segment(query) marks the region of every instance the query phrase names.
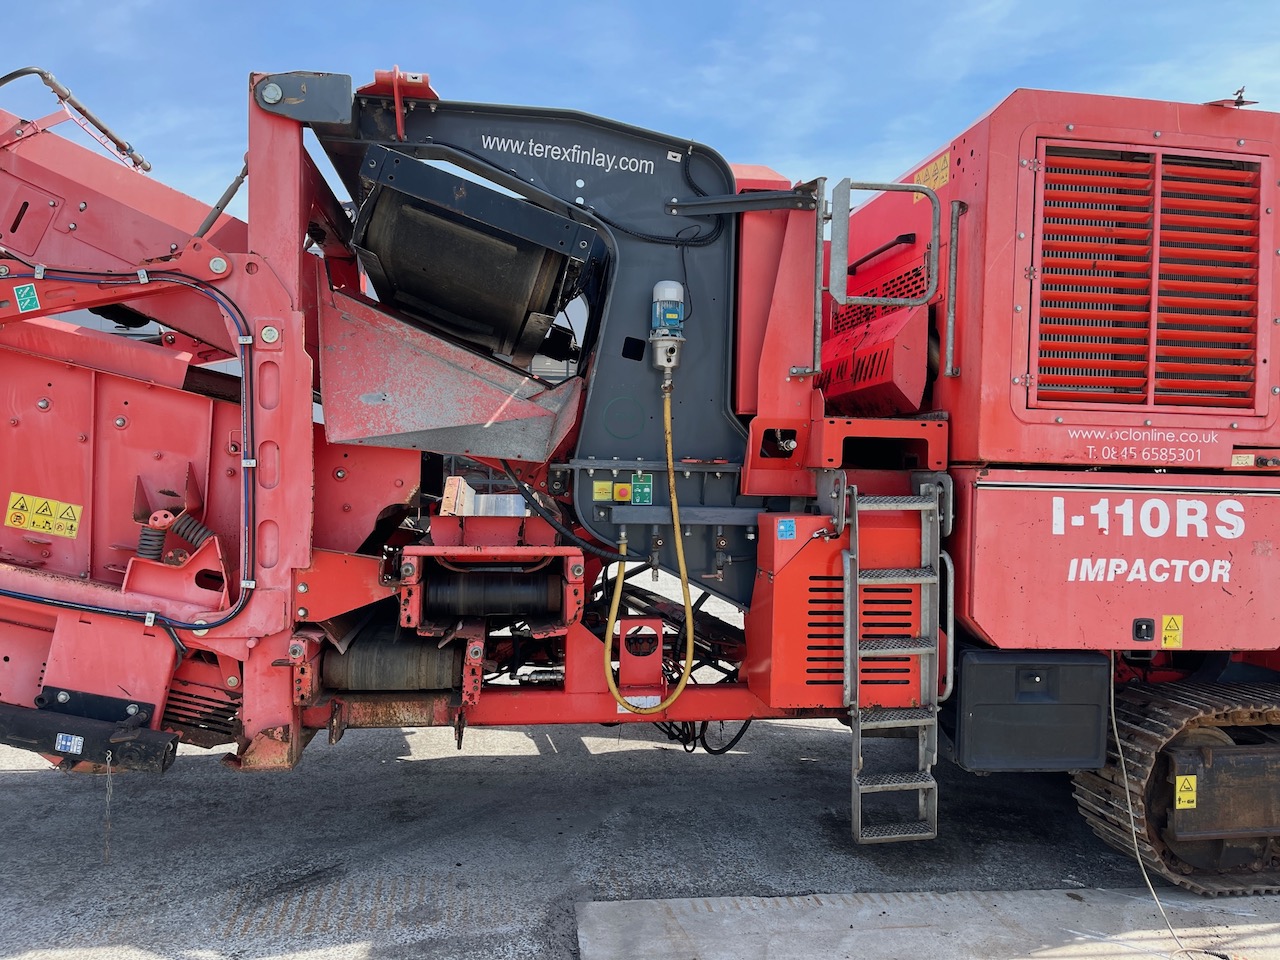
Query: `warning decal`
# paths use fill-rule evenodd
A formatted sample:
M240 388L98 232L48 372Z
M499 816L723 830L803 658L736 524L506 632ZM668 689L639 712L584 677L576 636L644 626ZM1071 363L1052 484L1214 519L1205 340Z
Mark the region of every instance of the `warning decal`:
M1184 775L1177 777L1176 800L1175 805L1176 809L1195 809L1197 805L1197 775Z
M1161 646L1165 649L1179 649L1183 647L1183 628L1184 616L1170 614L1160 616L1161 628Z
M916 172L913 183L937 190L948 183L950 174L949 165L949 152L945 152ZM925 198L922 194L916 193L913 197L913 204Z
M73 539L77 538L84 506L12 491L9 497L4 522L5 526Z

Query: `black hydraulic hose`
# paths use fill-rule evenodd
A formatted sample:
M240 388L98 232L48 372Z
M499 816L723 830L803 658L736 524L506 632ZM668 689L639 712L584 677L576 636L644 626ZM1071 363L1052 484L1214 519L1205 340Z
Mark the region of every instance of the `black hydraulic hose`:
M507 461L503 460L501 464L508 478L512 481L535 514L548 523L560 534L585 551L609 562L621 562L628 559L625 555L600 548L578 536L556 518L539 503L531 490L520 480Z
M714 755L722 755L727 753L739 743L753 722L748 718L737 732L726 744L714 748L708 745L706 738L706 733L709 724L705 720L700 727L697 739L705 752Z
M123 156L127 156L134 166L144 171L151 170L151 164L125 140L117 134L73 95L71 91L47 70L30 65L0 76L0 87L22 77L30 75L39 77L59 100L68 104L107 138Z

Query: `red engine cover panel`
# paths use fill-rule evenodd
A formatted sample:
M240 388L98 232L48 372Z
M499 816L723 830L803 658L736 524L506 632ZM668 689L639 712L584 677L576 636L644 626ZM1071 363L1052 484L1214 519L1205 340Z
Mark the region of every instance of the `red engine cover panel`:
M952 462L1106 466L1102 440L1140 429L1152 441L1135 466L1164 466L1175 456L1200 469L1231 468L1233 451L1280 445L1280 408L1270 358L1274 348L1276 217L1280 117L1273 113L1021 89L901 179L934 187L943 203L939 297L932 303L945 368L948 294L955 299L953 371L939 373L932 386L932 406L954 414ZM923 290L923 259L929 235L929 204L907 194L883 194L857 210L851 220L850 256L855 262L902 235L916 238L876 255L851 278L850 292L902 296ZM958 210L955 276L948 276L952 212Z

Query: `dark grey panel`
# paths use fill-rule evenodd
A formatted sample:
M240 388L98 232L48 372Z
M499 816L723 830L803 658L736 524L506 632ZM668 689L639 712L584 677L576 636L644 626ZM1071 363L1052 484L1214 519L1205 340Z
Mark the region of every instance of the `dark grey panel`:
M653 368L647 347L653 287L661 279L684 282L688 307L684 350L673 393L673 427L678 491L683 507L747 508L731 516L746 517L765 507L760 499L738 497L738 470L744 456L745 430L730 410L733 300L736 250L736 219L726 215L691 217L668 215L663 204L701 196L733 194L735 187L730 167L715 152L689 141L573 112L459 103L418 103L405 117L406 142L395 141L395 114L384 99L360 98L351 127L316 127L317 135L355 198L361 199L360 162L370 141L425 159L446 160L509 189L540 206L597 228L612 251L606 294L591 320L594 336L581 429L573 460L600 463L593 478L586 467L575 468L573 490L582 524L606 541L617 543L617 527L592 504L593 481L625 473L638 461L654 462L653 506L667 505L659 370ZM704 581L710 588L739 603L749 599L754 573L755 542L745 526L726 526L721 554L734 556L720 580ZM714 527L696 525L683 538L692 579L716 572ZM676 567L671 535L648 523L628 531L633 552L647 555L655 533L664 541L659 560L667 570ZM725 468L718 479L712 472L680 468L683 459L720 462ZM636 360L635 340L646 347Z

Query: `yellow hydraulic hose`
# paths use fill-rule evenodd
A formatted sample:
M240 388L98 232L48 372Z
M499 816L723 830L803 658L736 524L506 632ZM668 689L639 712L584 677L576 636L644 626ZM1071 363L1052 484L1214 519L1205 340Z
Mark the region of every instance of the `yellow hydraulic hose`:
M681 532L674 466L671 398L673 383L669 378L662 384L664 436L669 493L671 503L673 534L683 598L685 617L686 648L683 671L677 684L669 696L659 704L649 707L636 706L622 696L614 679L612 666L613 636L621 601L625 571L625 561L620 561L606 625L604 654L604 671L609 690L619 706L634 714L648 715L660 713L669 708L684 691L692 671L695 651L694 640L694 619ZM624 535L619 545L619 553L626 554L626 540ZM662 654L660 637L658 655Z

